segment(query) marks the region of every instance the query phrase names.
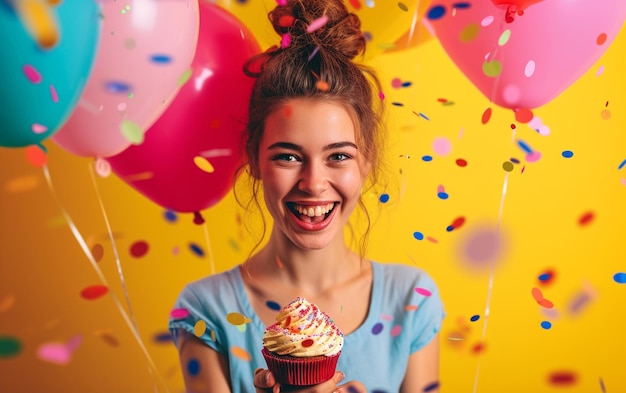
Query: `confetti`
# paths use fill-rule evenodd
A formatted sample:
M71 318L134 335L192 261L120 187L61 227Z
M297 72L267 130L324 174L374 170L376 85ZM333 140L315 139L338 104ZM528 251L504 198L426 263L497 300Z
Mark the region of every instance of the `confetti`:
M205 333L207 326L205 321L203 320L199 320L195 323L194 328L194 335L198 337L200 337Z
M385 193L384 193L380 195L379 200L382 203L387 203L390 199L390 198L389 194Z
M617 169L620 170L626 166L626 159L625 159L619 164Z
M188 361L187 366L187 368L186 366L187 371L191 376L195 376L199 374L201 367L200 368L200 363L197 359L193 358Z
M313 21L306 29L307 33L311 33L319 29L325 25L328 21L328 17L327 15L323 15L323 16Z
M550 283L554 280L555 274L556 273L552 270L548 270L538 275L538 279L540 283L545 285Z
M460 158L455 161L455 162L457 166L462 167L466 167L468 164L466 160Z
M417 231L413 233L413 237L417 240L422 240L424 239L424 235L420 232Z
M548 330L551 329L552 325L549 321L542 321L541 323L541 327L544 329Z
M148 253L149 247L148 243L146 241L141 240L134 242L130 247L129 252L132 257L139 258L143 257Z
M372 334L377 335L381 333L384 327L382 323L378 322L373 326L371 330Z
M211 173L215 172L215 169L208 159L204 157L200 156L195 156L193 159L195 166L206 173Z
M103 257L104 253L104 249L102 245L100 244L96 244L91 248L91 252L92 256L96 262L99 262Z
M427 18L431 20L435 20L440 18L444 16L446 11L445 7L440 5L435 6L431 7L427 14Z
M194 243L190 243L189 246L190 251L196 255L200 257L202 257L204 256L204 252L202 248L196 244Z
M491 117L492 113L492 109L489 107L487 108L486 108L482 115L481 121L483 125L488 123Z
M433 157L428 155L424 155L423 157L422 155L422 160L426 162L428 162L432 161Z
M166 54L155 54L150 56L150 61L157 64L167 64L171 62L171 56L170 56Z
M165 210L163 214L166 221L171 222L176 222L178 219L177 213L175 211L169 210Z
M471 322L474 322L479 320L480 318L480 316L478 315L473 315L470 319Z
M589 211L582 214L579 218L578 222L580 226L585 226L589 224L593 221L595 217L593 212Z
M185 319L190 316L190 315L189 311L185 308L176 308L172 310L171 310L170 314L171 318L179 320L180 319Z
M99 298L105 295L109 292L109 288L104 285L97 284L95 285L89 286L81 290L80 294L84 299L89 300L94 300Z
M22 344L20 340L14 337L10 336L0 336L0 359L13 357L17 355L21 352L22 348Z
M235 312L230 312L226 317L227 321L233 325L242 325L249 322L251 321L242 314Z
M577 378L575 373L568 371L559 371L551 373L548 377L549 383L562 386L575 384Z
M561 153L561 155L565 158L569 158L573 157L574 153L573 152L569 150L566 150Z
M417 288L415 288L415 292L416 292L421 295L428 297L429 297L433 294L428 289L419 287Z
M432 143L432 148L436 155L445 156L449 154L451 152L452 148L452 144L450 140L448 138L444 137L436 137Z
M427 393L435 390L439 388L440 386L439 382L437 381L427 385L423 390L424 393Z
M275 311L279 311L281 308L280 304L274 301L269 300L266 302L266 306L271 309Z

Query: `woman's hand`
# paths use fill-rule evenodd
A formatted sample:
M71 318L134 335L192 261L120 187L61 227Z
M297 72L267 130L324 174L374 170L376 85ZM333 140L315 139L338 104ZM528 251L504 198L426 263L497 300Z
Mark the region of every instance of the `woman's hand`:
M364 385L356 381L351 381L342 385L339 385L346 376L341 372L336 372L334 376L329 380L320 384L305 387L283 386L277 383L272 373L268 370L259 368L255 371L254 382L257 393L277 393L281 392L300 393L367 393Z

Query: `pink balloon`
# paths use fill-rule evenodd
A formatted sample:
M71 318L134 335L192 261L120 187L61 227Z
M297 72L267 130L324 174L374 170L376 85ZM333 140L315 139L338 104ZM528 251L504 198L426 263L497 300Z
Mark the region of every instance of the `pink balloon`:
M622 0L520 0L498 1L479 0L464 2L453 0L434 0L427 14L428 21L446 52L462 72L486 97L499 106L514 109L530 109L542 106L556 97L586 72L605 52L619 31L626 17L626 1Z
M241 164L240 149L241 136L247 117L247 106L254 80L243 73L243 66L246 60L261 51L251 32L232 15L218 6L207 2L200 2L200 31L190 79L180 90L172 103L147 133L143 144L130 147L118 155L106 158L114 173L141 193L162 207L179 212L198 212L215 204L229 192L233 183L235 170Z
M107 157L121 152L133 143L141 143L145 132L168 106L179 88L179 80L189 68L197 44L199 9L197 0L128 0L124 1L100 0L102 19L102 32L93 70L78 104L67 121L52 138L60 147L76 155L90 157Z

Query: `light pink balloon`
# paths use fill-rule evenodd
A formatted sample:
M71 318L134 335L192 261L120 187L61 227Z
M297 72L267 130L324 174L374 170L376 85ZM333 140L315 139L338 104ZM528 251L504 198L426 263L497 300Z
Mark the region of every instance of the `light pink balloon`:
M520 13L508 14L513 20L507 24L507 5L498 6L488 0L478 0L462 2L455 0L434 0L427 14L427 20L446 52L457 66L486 97L499 106L514 109L530 109L542 106L556 97L585 73L604 53L618 33L626 17L626 0L558 0L526 1L529 5Z
M170 104L180 87L179 81L190 67L197 43L199 23L199 11L198 0L128 0L124 1L100 0L102 15L102 28L99 46L92 72L79 102L69 119L54 136L53 141L69 152L80 156L93 157L107 157L121 152L133 143L139 144L143 139L143 132L151 126Z

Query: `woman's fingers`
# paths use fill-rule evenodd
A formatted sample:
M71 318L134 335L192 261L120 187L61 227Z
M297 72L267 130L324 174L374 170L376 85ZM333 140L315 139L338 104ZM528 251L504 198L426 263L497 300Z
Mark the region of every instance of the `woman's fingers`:
M275 392L279 391L279 385L276 384L276 381L273 375L269 370L259 368L255 370L253 382L256 389L261 392L266 392L270 391Z
M357 381L350 381L338 387L333 393L367 393L365 386L361 383Z

